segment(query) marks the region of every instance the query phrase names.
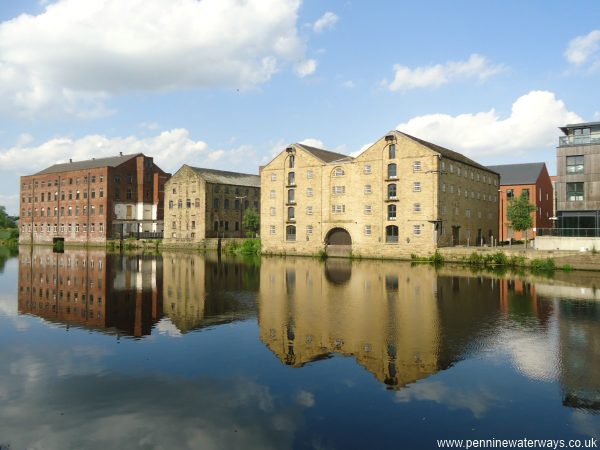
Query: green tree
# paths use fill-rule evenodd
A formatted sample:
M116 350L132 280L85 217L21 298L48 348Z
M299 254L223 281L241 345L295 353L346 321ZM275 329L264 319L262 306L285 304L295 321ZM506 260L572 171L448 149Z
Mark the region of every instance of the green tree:
M247 232L252 232L255 236L258 231L260 226L260 218L258 212L253 208L249 208L251 209L246 210L243 218L243 225Z
M533 225L533 218L532 213L536 211L537 207L529 202L529 196L522 193L519 197L512 200L510 202L507 209L507 217L510 221L514 230L517 231L525 231L525 245L527 248L528 231Z
M6 213L6 209L4 206L0 205L0 228L16 228L16 225L13 219Z

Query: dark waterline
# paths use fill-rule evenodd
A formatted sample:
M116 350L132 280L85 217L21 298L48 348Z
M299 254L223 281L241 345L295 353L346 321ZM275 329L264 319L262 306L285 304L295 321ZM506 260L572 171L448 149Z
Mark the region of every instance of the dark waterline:
M600 278L572 273L560 280L537 277L497 277L455 268L436 268L395 262L267 258L257 261L167 252L160 256L121 256L98 250L68 250L61 255L44 248L33 248L15 257L0 248L0 447L13 449L242 448L258 449L437 448L437 439L587 439L600 436L600 309Z

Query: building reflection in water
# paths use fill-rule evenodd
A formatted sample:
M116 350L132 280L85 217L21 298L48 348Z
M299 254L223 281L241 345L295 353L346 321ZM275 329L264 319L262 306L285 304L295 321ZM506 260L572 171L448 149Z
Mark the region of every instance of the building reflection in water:
M406 265L376 261L352 261L331 259L323 265L309 259L286 259L262 258L259 317L261 339L284 363L296 367L337 353L353 357L381 381L396 389L433 374L461 359L470 346L486 329L499 310L499 287L496 280L487 278L476 279L438 276L433 266L423 265L410 268Z
M563 404L570 407L596 411L600 411L600 305L597 301L563 300L559 302L559 331L560 337L559 344L561 365L560 372L560 381L563 391Z
M179 330L183 333L209 326L256 316L256 303L255 294L258 290L259 282L259 270L257 265L245 263L237 259L218 258L216 254L185 254L166 251L163 255L164 275L163 293L164 303L164 313Z
M20 313L36 315L48 321L60 323L68 326L79 326L116 334L140 337L150 334L153 326L162 317L162 289L156 285L162 283L162 259L152 256L108 254L102 249L67 250L63 253L54 253L50 247L34 247L27 251L21 251L19 258L19 291L18 300Z

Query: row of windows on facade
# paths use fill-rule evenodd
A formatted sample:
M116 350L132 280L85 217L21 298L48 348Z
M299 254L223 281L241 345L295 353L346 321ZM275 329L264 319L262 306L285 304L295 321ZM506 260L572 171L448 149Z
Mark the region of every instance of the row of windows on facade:
M566 201L583 201L585 196L584 195L584 182L567 182L566 185ZM514 189L506 189L506 196L507 200L511 200L515 197L516 193ZM521 195L523 195L527 198L530 198L530 191L527 187L521 190ZM549 200L549 195L550 194L546 193L546 200ZM541 189L540 191L539 199L541 200Z
M213 209L219 209L221 202L219 198L215 198L213 201ZM224 199L223 204L223 209L230 209L230 199ZM239 210L241 203L239 199L235 199L233 209ZM196 198L194 201L194 207L198 209L201 205L200 199ZM192 203L191 199L186 199L185 206L187 208L192 208ZM175 205L174 201L170 199L168 206L169 209L174 209ZM183 208L183 200L179 199L177 205L178 210ZM249 208L250 204L249 200L245 200L244 205L245 209ZM253 201L254 208L258 209L259 205L259 201Z
M42 290L44 285L49 286L67 286L76 289L80 287L85 288L89 285L90 289L94 287L95 283L94 279L90 277L84 276L78 277L76 274L71 278L70 274L65 277L61 275L57 278L56 274L52 274L52 278L51 282L48 273L45 274L45 283L44 280L44 275L42 272L39 276L39 289ZM98 278L98 287L102 288L102 278ZM61 287L60 294L60 298L63 299L63 292ZM102 267L100 267L98 271L102 271ZM34 284L37 280L37 275L34 281ZM55 292L53 288L52 290L53 294ZM33 287L34 293L35 291L35 287ZM66 292L70 295L69 291Z
M41 188L55 186L59 185L59 179L53 179L55 180L44 181L31 181L28 183L22 183L22 189L29 189L41 187ZM60 181L61 186L67 185L80 184L81 178L77 177L75 178L62 178ZM96 176L91 175L90 178L90 183L96 183ZM83 184L88 184L88 178L86 175L83 179ZM104 176L98 176L100 183L104 182Z
M480 192L471 191L471 198L479 200L481 199L496 202L496 196L492 195L481 194ZM397 185L393 183L387 185L387 200L397 200ZM346 190L344 185L333 185L331 191L333 195L345 195ZM287 199L288 203L295 203L295 189L292 188L287 190ZM412 189L413 192L422 192L422 186L421 182L413 182ZM372 194L373 192L372 185L364 185L364 194ZM313 188L307 188L306 193L307 197L314 197L314 192ZM270 190L270 198L272 199L276 198L276 190ZM464 189L464 195L467 199L470 192L466 189ZM455 192L454 186L450 184L450 194ZM442 191L446 193L446 187L445 183L442 183ZM461 195L461 189L459 186L456 191L458 195Z
M60 225L60 233L69 232L80 232L80 229L84 233L88 231L87 223L84 223L81 228L78 223L74 224L69 223L65 225L64 223ZM57 233L59 228L58 224L45 224L33 224L33 231L36 233L44 233L44 229L48 233ZM32 224L21 225L21 232L32 232ZM91 223L88 230L93 234L96 230L96 223ZM104 224L99 222L98 227L98 232L103 234L104 230Z
M24 195L22 198L22 203L30 203L34 202L37 203L39 198L42 202L49 201L58 201L59 196L59 192L55 191L53 195L51 192L43 193L37 195L25 197ZM66 192L61 190L60 196L61 200L73 200L88 199L88 191L84 191L76 190L75 192L71 191ZM94 188L90 192L89 196L92 200L96 198L96 192ZM103 199L104 195L104 189L100 188L98 192L98 197Z
M213 193L221 193L221 185L214 185L213 189ZM230 186L223 186L223 193L227 194L231 193ZM235 195L240 195L243 189L239 187L235 187L234 190ZM259 188L253 188L254 196L259 196ZM195 193L197 188L195 184L192 184L191 189L191 193ZM178 189L177 185L172 187L172 194L177 194L177 189ZM243 188L245 195L249 195L251 189L247 188ZM189 186L185 185L183 186L187 188L187 187ZM187 190L186 188L186 194Z
M397 212L398 208L395 204L387 205L387 220L397 220ZM344 204L333 204L331 208L331 214L345 214L346 209ZM296 207L287 207L287 221L293 221L296 219ZM413 213L422 213L422 207L421 203L413 203ZM368 205L364 205L363 213L366 215L372 215L372 205ZM306 209L306 215L313 215L313 207L309 205ZM276 216L276 207L270 207L270 216ZM472 217L471 213L471 209L465 209L465 217L470 218ZM447 212L445 204L441 208L441 215L446 215ZM459 215L459 207L454 207L454 215ZM477 216L480 220L483 215L482 211L477 211ZM492 213L488 211L487 218L492 220Z
M55 206L52 210L49 206L48 208L40 208L38 211L38 208L33 209L29 208L28 210L22 209L22 216L23 218L27 213L27 217L37 217L44 217L45 214L48 218L52 216L57 217L59 216L59 208ZM78 205L73 208L72 206L68 206L67 208L63 207L60 208L60 216L63 217L65 216L65 211L67 216L79 216L81 210L84 216L88 216L88 207L84 205L81 209ZM92 205L89 209L89 215L96 215L96 206ZM104 205L99 205L98 210L98 215L104 215Z
M389 225L385 227L385 238L387 243L398 243L399 230L397 225ZM285 227L285 235L286 241L297 241L297 227L294 225L289 225ZM414 224L412 228L414 236L421 236L423 227L419 224ZM306 238L308 241L314 232L314 225L306 225ZM367 236L372 236L372 225L365 225L362 232ZM269 235L277 235L277 225L270 225L269 230Z
M98 306L102 306L103 302L103 298L100 296L94 298L94 294L87 295L84 293L79 294L76 290L71 297L71 291L66 291L66 293L62 290L57 291L53 289L32 287L30 291L29 286L24 290L22 285L21 287L20 292L31 292L33 295L39 294L39 298L43 298L44 294L47 299L52 295L52 299L61 301L66 300L66 303L71 303L71 298L74 304L78 304L80 302L84 305L94 306L95 303ZM94 287L94 281L90 279L90 287ZM99 277L98 282L100 289L101 287L101 280ZM82 284L81 288L85 288L86 286Z
M497 185L497 179L491 176L463 168L462 171L460 166L449 163L449 172L465 178L469 178L469 172L471 180L480 182ZM387 165L387 178L397 178L397 163L391 163ZM332 174L333 177L341 177L345 176L345 172L343 168L338 166L333 169ZM413 172L420 172L422 169L421 161L413 161L412 166ZM295 172L288 172L288 185L295 185ZM372 174L372 164L365 164L363 167L363 174ZM308 168L306 174L308 179L312 179L314 176L314 171ZM277 175L274 171L271 175L271 181L277 181ZM446 163L442 160L441 165L441 171L446 171ZM289 168L293 168L292 164Z

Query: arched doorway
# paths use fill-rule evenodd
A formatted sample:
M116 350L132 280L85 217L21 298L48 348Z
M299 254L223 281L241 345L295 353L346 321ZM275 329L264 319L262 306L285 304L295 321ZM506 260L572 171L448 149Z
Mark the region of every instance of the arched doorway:
M342 228L332 228L327 234L325 238L325 242L328 256L335 256L346 257L350 255L352 248L352 240L348 231Z

